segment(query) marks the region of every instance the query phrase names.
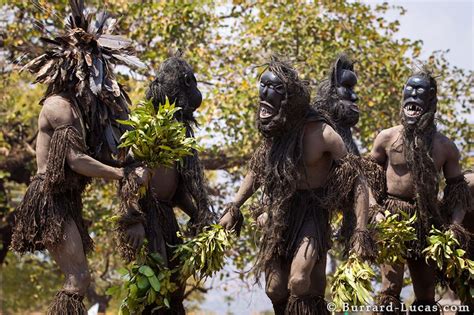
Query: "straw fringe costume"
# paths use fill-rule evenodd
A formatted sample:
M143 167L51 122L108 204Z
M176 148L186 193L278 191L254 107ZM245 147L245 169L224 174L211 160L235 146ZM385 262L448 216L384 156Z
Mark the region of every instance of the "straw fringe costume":
M93 244L88 234L86 225L82 217L82 200L81 196L88 181L87 178L71 171L66 162L66 156L69 149L74 148L81 151L85 150L83 139L73 126L61 126L55 130L51 140L46 173L36 175L31 182L22 201L16 211L14 233L13 231L12 249L20 253L31 252L38 250L43 250L47 247L54 247L65 238L64 227L67 222L72 219L75 223L81 236L84 250L86 254L92 250Z

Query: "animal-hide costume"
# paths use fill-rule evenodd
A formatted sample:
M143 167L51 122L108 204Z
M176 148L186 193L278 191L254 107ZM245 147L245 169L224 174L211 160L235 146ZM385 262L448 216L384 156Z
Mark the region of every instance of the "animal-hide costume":
M263 142L257 149L250 162L250 171L254 173L256 182L262 189L262 197L258 204L253 206L255 217L265 212L269 217L263 228L263 235L254 269L258 281L261 273L271 266L271 262L275 260L292 261L301 243L300 232L304 223L309 221L313 222L317 255L320 260L331 246L331 238L330 217L334 209L340 209L348 204L353 204L355 182L361 172L358 158L350 154L338 161L334 161L330 174L324 187L316 189L301 190L297 188L297 183L304 180L301 170L304 166L303 161L303 141L305 125L311 122L322 122L334 126L324 113L311 108L309 102L310 94L307 84L299 79L295 70L288 64L273 57L268 66L267 71L273 73L284 85L286 94L280 106L270 119L263 119L257 113L257 127L264 138ZM285 314L317 314L318 309L326 311L324 297L291 297L286 304ZM355 219L344 223L343 233L349 241L353 233L360 240L367 238L358 233L354 233ZM235 222L242 223L241 213L233 204L229 204L224 213L230 212ZM261 100L259 112L270 103ZM272 85L272 89L277 90L279 86ZM366 248L372 248L369 241ZM236 226L236 231L241 227Z
M127 227L135 223L140 222L144 224L146 238L149 244L148 250L152 252L166 253L169 268L177 267L178 262L172 260L173 254L173 246L180 244L181 240L177 235L180 229L172 208L176 205L176 200L158 200L150 188L141 199L138 194L139 186L131 173L121 182L121 200L120 213L121 217L118 228L121 254L128 262L135 259L135 251L126 241L125 235ZM147 98L152 100L155 107L165 104L167 98L181 109L174 115L176 119L185 125L187 132L187 137L194 137L193 125L197 124L192 114L201 103L200 92L196 89L189 88L188 80L195 80L192 69L188 63L180 57L181 53L179 51L176 56L169 58L161 65L156 78L152 83L147 93ZM188 224L190 234L196 234L215 220L215 215L209 201L203 169L197 151L194 150L193 155L186 157L182 164L176 165L179 178L178 190L186 195L196 209ZM182 304L183 297L178 294L172 298L170 310L163 310L163 314L184 314L184 308ZM163 243L163 238L167 245L165 249L161 248ZM177 277L174 282L181 283Z
M335 129L342 138L348 151L355 155L359 155L359 150L353 138L351 128L355 126L359 119L359 110L356 104L357 100L357 96L353 90L357 82L357 77L354 71L354 64L350 58L345 54L340 54L332 66L328 78L322 81L318 87L317 95L314 102L313 107L326 113L334 123Z
M53 39L43 38L40 39L52 48L28 63L22 68L36 74L36 82L47 84L47 90L40 104L50 96L67 93L72 109L78 116L82 126L82 131L70 125L59 126L55 129L50 142L46 173L34 176L21 203L16 211L12 245L12 249L21 253L54 247L65 238L64 232L65 224L70 220L74 221L80 233L85 253L89 252L93 246L82 215L82 204L81 195L88 181L86 177L72 171L66 163L67 154L72 149L86 154L105 163L114 163L116 157L119 153L117 146L124 129L115 119L127 119L130 101L126 93L114 78L113 65L118 64L137 66L143 65L136 57L129 55L132 51L130 40L111 34L116 23L104 12L97 13L96 17L84 15L84 2L79 0L70 0L72 12L65 32ZM56 297L49 309L48 314L86 314L82 299L61 291Z

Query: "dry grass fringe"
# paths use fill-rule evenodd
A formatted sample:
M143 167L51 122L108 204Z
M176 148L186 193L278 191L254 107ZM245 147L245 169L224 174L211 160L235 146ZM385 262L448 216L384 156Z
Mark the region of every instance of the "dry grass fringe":
M64 291L59 291L52 302L47 311L47 315L87 315L87 310L84 305L82 301L83 297L75 293L71 293Z
M319 296L311 297L312 296L304 297L298 297L291 295L289 298L287 306L285 311L285 315L329 315L330 313L327 308L327 304L323 297Z

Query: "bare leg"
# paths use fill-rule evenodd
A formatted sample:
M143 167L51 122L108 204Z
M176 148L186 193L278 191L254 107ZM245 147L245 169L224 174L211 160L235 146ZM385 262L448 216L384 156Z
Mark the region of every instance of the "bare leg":
M288 286L289 267L288 263L283 263L282 261L278 261L274 260L267 269L265 273L266 283L266 293L272 302L274 310L276 315L284 314L289 295Z
M431 307L436 305L435 296L435 290L436 282L435 284L436 275L434 267L426 264L426 262L422 259L408 259L408 265L413 283L413 287L416 299L412 306L419 306L423 308L426 306L430 306ZM438 312L419 312L425 314L439 314L439 310ZM411 314L416 312L410 311Z
M326 277L325 273L326 261L326 251L319 253L316 243L315 236L315 232L316 226L312 220L308 220L304 224L301 230L300 235L301 242L292 262L290 270L290 277L288 283L290 294L290 299L287 306L286 314L329 314L324 299L324 295L326 284Z
M86 310L82 303L82 299L86 291L90 284L90 275L85 254L83 249L82 240L76 225L71 219L65 226L64 230L66 237L63 241L53 248L48 248L50 254L65 275L65 282L63 286L63 290L59 292L48 310L48 314L69 314L73 315L78 314L85 314Z
M382 312L377 312L374 314L401 314L400 309L401 308L400 295L403 286L404 264L391 265L385 264L380 266L382 278L382 285L381 290L377 298L377 305L386 307L390 308L386 311Z

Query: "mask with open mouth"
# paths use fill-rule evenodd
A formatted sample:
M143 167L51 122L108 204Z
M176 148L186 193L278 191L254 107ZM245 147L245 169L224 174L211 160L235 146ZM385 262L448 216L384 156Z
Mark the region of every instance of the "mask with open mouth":
M421 117L425 114L429 112L433 113L436 112L436 105L437 101L436 94L436 83L433 78L420 74L415 74L408 79L404 87L401 113L402 115L402 119L406 124L411 125L417 124Z
M352 127L356 125L359 119L359 109L357 105L358 97L354 90L357 83L357 76L354 71L353 62L345 55L341 55L336 62L331 75L331 83L336 92L337 100L331 109L333 119L346 127Z
M296 70L286 63L278 60L276 57L272 57L267 69L260 77L259 96L259 103L257 115L257 127L262 134L267 138L277 136L292 129L302 121L309 110L310 95L307 83L299 79Z

